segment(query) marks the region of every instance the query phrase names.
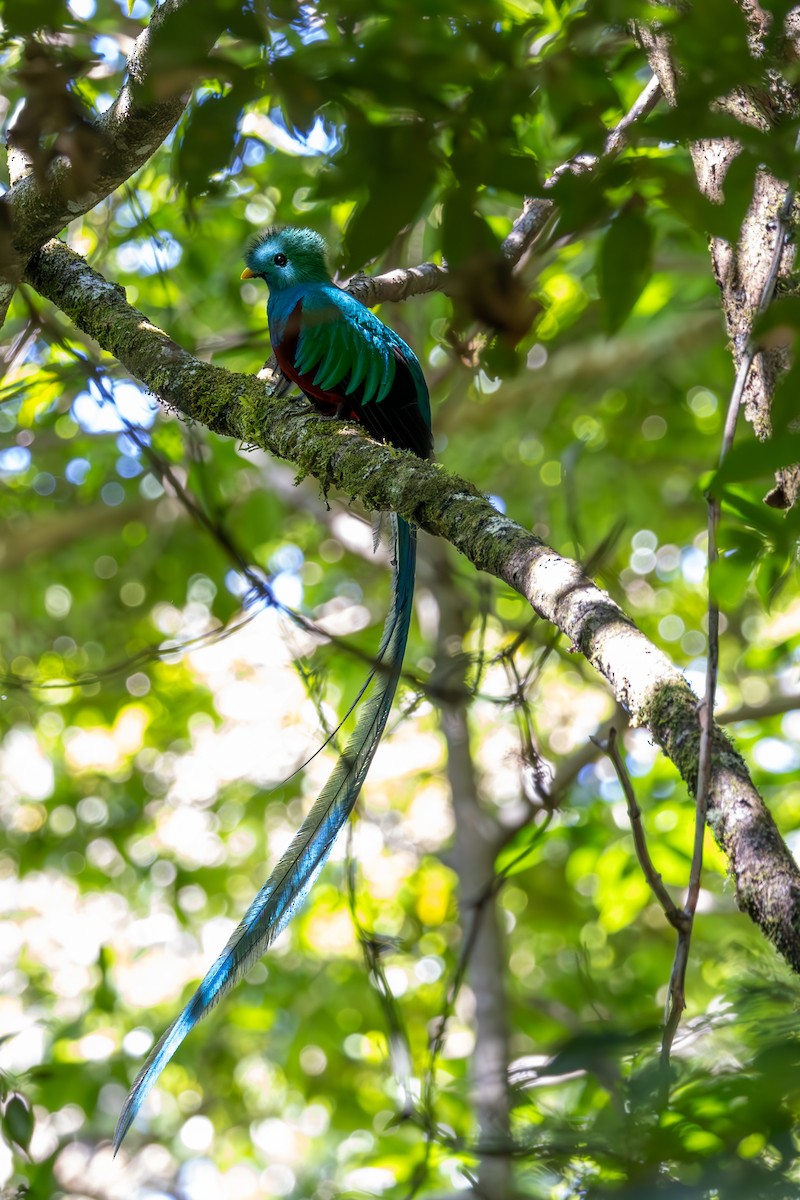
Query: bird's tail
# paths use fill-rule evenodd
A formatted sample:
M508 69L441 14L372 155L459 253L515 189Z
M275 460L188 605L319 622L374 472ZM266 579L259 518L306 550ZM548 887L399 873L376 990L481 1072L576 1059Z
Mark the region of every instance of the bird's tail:
M141 1106L162 1071L192 1028L234 985L283 930L307 894L327 858L337 836L352 811L386 725L401 671L411 618L415 575L416 531L401 518L392 517L395 552L392 604L386 619L376 661L377 682L362 708L351 738L320 795L289 846L188 1004L158 1041L136 1079L121 1111L114 1137L115 1153Z

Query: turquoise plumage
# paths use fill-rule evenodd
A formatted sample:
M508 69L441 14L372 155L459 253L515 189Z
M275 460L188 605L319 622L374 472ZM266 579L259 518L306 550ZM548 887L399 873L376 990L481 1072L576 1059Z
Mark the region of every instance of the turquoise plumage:
M309 229L277 228L266 231L248 250L243 278L262 277L269 287L268 321L273 350L284 373L324 412L359 420L373 436L428 458L432 450L429 395L422 370L412 350L399 336L351 296L333 284L325 264L324 243L317 233ZM366 685L375 684L371 695L362 703L354 732L321 793L288 848L188 1004L157 1042L133 1085L120 1115L114 1139L115 1152L159 1075L192 1027L228 992L285 927L311 887L354 806L384 730L401 672L412 612L416 551L416 532L404 519L393 516L393 592L374 666Z

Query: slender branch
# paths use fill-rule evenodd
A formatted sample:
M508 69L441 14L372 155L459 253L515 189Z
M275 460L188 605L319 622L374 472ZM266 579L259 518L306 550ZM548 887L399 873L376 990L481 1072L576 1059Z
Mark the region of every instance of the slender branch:
M642 814L636 798L632 782L618 744L618 733L616 727L612 726L605 744L601 744L593 739L596 745L608 755L614 766L626 800L628 814L631 826L636 854L644 875L664 913L666 918L673 927L679 930L684 919L679 908L672 899L654 865L647 846L642 820Z
M665 1008L665 1023L661 1048L660 1061L663 1068L668 1069L671 1051L685 1006L685 977L688 964L693 922L693 917L688 917L677 929L678 935ZM666 1082L663 1088L663 1098L666 1103L670 1086Z
M709 494L707 498L708 556L708 652L704 698L699 711L701 731L696 796L695 834L688 892L684 908L686 923L680 930L668 993L668 1012L662 1050L662 1061L666 1066L685 1003L685 977L695 914L701 885L704 839L711 778L711 763L713 732L713 715L719 667L719 606L713 592L713 571L718 558L718 531L721 512L719 497ZM786 189L777 220L776 238L770 263L752 319L728 407L718 463L723 464L733 444L739 411L757 350L753 334L754 320L767 309L774 295L788 230L787 226L794 199L792 187Z
M328 487L334 485L372 509L389 510L449 541L479 569L495 575L527 599L538 615L554 624L605 678L634 723L647 726L693 792L696 787L700 730L696 698L680 671L662 651L647 639L608 594L593 585L576 562L565 559L520 525L499 513L474 485L435 464L371 441L354 425L322 419L305 402L269 395L269 389L256 377L231 373L194 358L125 301L123 289L106 281L63 244L53 240L30 262L26 278L163 402L220 434L235 437L290 461ZM730 862L738 902L796 970L800 971L800 872L751 780L743 760L719 728L713 727L708 822Z
M73 219L88 212L121 185L147 161L172 130L186 107L192 79L225 26L223 8L211 5L204 9L201 21L191 0L165 0L155 7L149 23L135 41L127 62L127 77L113 104L91 126L98 135L99 157L98 171L90 190L75 196L73 164L65 157L58 158L50 169L46 186L40 187L30 172L16 181L0 199L4 211L0 216L12 231L11 254L0 266L0 323L1 327L11 298L29 257ZM186 61L174 61L178 48Z
M612 129L607 136L603 148L602 158L613 158L624 148L629 130L635 123L645 118L656 106L664 94L657 75L653 74L629 110ZM578 175L589 173L600 164L600 156L587 154L579 154L556 167L545 184L547 188L552 187L562 175L569 173Z
M604 155L610 155L616 153L623 148L628 131L634 124L643 119L652 112L663 95L660 82L654 73L629 110L609 133L604 144Z
M414 267L393 270L377 276L355 275L343 286L369 308L386 301L396 302L438 290L448 295L453 282L447 267L427 262ZM555 211L554 201L544 198L526 197L521 211L501 246L501 252L510 264L516 265L545 228ZM607 135L602 157L614 157L624 147L628 132L635 123L648 115L663 95L657 78L653 75L632 106ZM550 189L564 172L583 173L594 169L600 160L597 156L576 156L555 168L543 187Z
M688 961L694 909L688 912L689 904L682 910L673 901L651 859L641 820L641 813L626 765L617 745L617 730L612 727L605 745L595 742L610 757L625 795L636 854L644 875L663 911L667 920L677 932L676 950L668 990L661 1050L661 1065L666 1068L669 1064L670 1052L685 1004L685 972ZM697 859L696 854L692 864L693 876Z

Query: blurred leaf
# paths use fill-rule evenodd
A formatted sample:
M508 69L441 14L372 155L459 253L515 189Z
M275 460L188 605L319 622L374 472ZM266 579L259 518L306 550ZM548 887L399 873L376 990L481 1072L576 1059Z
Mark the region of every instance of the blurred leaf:
M712 565L710 579L711 593L721 610L726 613L736 610L743 601L753 572L756 559L762 548L758 539L751 538L752 555L748 555L743 552L744 548L740 547L738 553L720 559Z
M435 180L437 167L429 151L426 128L418 122L377 127L365 126L351 132L347 154L337 166L337 180L349 179L354 187L368 190L367 199L358 204L345 230L345 269L351 271L377 256L401 230L415 219Z
M793 552L791 555L769 554L763 555L758 562L755 577L755 586L765 608L769 611L783 586L787 581L789 573L794 563L795 556Z
M488 256L495 256L499 249L498 239L485 220L476 210L468 194L460 189L453 189L447 193L444 199L442 221L442 248L445 259L451 267L458 267L476 258L483 260Z
M672 50L677 60L687 71L687 88L679 88L679 92L689 92L694 100L702 98L709 102L724 94L732 87L740 85L757 75L757 68L748 43L748 24L741 9L728 4L726 0L707 0L701 5L681 10L680 17L670 27ZM713 54L708 51L714 46Z
M634 1032L598 1026L576 1036L565 1042L547 1065L547 1074L557 1075L583 1070L595 1072L604 1077L609 1069L614 1070L621 1057L652 1042L656 1029L652 1027Z
M742 437L730 450L723 464L708 480L707 488L712 494L718 493L725 484L749 480L771 475L776 470L800 461L800 433L777 433L774 437L764 443L753 437Z
M532 156L509 153L493 157L486 176L494 187L506 190L521 196L534 194L539 191L540 184L536 160Z
M3 21L9 34L13 36L27 36L42 28L54 30L58 28L63 20L64 9L59 0L3 0L2 11Z
M608 76L606 64L601 57L567 51L547 57L541 67L542 80L546 88L547 98L559 127L565 132L580 135L583 152L591 152L600 147L606 132L600 119L605 110L619 108L619 98Z
M622 325L641 294L652 272L653 230L642 210L640 201L632 201L613 221L602 241L598 257L598 281L606 331L614 334Z
M176 165L178 178L190 200L207 191L211 183L211 176L228 165L233 154L237 128L242 109L243 97L240 91L235 89L224 96L208 96L193 107L178 146Z
M2 1117L3 1132L8 1140L16 1144L26 1151L29 1147L34 1127L34 1115L27 1101L20 1094L14 1094L6 1102Z

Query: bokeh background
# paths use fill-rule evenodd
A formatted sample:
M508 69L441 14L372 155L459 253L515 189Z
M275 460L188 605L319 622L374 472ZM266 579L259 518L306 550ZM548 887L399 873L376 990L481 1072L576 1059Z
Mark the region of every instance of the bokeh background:
M656 1062L675 940L635 861L625 802L612 764L590 740L627 727L602 680L516 596L423 534L415 616L402 689L348 838L342 838L308 902L270 953L179 1049L115 1161L109 1139L137 1066L216 955L323 784L336 752L322 744L357 695L389 601L390 569L365 513L258 451L209 434L164 410L59 312L23 285L11 308L0 398L0 971L0 1076L4 1098L0 1174L4 1195L210 1199L449 1196L469 1191L478 1175L525 1196L797 1196L798 983L735 905L725 863L710 838L668 1102ZM247 238L274 220L313 225L328 238L334 268L408 266L506 235L527 191L576 151L596 152L649 76L623 24L643 5L464 0L436 8L379 0L368 17L343 0L237 8L177 131L128 184L66 230L66 239L157 325L203 360L255 373L269 354L263 287L239 279ZM578 557L701 691L705 672L707 599L703 475L715 465L733 372L688 155L680 140L644 134L629 152L591 177L566 175L556 196L562 214L521 268L537 316L515 345L476 326L470 296L458 307L439 293L379 310L417 351L431 386L437 456L563 553ZM800 624L793 521L762 507L769 475L743 479L724 517L719 708L792 848L800 815ZM126 54L152 11L144 1L69 0L44 38L85 108L103 112L121 85ZM679 899L688 881L694 813L682 782L642 729L626 731L624 748L657 868ZM687 22L709 95L747 54L733 4L708 0L701 29ZM24 92L20 4L10 6L1 57L5 128L13 124ZM718 220L735 230L751 192L760 147L746 151ZM492 1098L472 1069L493 1046L505 1056L509 1086ZM494 1159L479 1152L491 1106L509 1136Z

